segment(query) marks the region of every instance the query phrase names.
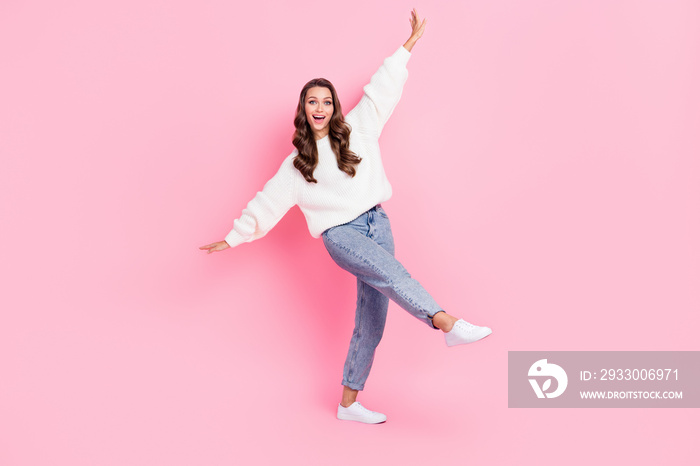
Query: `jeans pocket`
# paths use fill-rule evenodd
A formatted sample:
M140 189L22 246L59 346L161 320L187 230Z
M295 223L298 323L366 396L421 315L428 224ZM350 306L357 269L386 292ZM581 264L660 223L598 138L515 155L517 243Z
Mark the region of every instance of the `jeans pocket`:
M378 206L376 210L377 213L381 216L387 219L388 219L388 215L387 214L383 208L384 207Z

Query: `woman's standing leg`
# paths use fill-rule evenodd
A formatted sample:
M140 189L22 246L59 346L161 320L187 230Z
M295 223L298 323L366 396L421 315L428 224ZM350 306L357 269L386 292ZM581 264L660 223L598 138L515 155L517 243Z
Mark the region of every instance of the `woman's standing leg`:
M358 391L363 389L372 366L376 349L383 335L389 302L389 298L357 277L357 297L355 319L355 325L344 367L342 383L344 387L342 406L349 406L355 401ZM376 218L369 211L346 226L353 231L368 238L378 247L393 257L395 251L394 240L390 229L377 230L376 225Z
M344 366L342 384L345 388L341 405L347 407L356 401L358 391L363 389L372 366L376 349L382 338L386 321L389 299L370 286L358 279L357 284L357 303L355 317L355 324Z

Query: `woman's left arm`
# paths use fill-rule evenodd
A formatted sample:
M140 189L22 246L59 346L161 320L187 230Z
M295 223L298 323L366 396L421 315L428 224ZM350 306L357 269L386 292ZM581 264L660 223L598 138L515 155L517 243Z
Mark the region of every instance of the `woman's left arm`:
M411 11L411 18L409 18L409 22L411 26L412 30L411 36L409 38L403 46L407 50L411 52L413 47L417 41L421 38L425 29L427 19L424 19L421 21L415 8Z
M411 13L410 23L412 31L410 36L403 46L398 47L395 53L386 59L364 88L364 95L356 107L347 114L346 121L355 129L372 134L378 138L385 124L391 115L401 96L403 87L408 75L406 65L411 55L410 51L423 34L426 23L425 19L421 21L415 9Z

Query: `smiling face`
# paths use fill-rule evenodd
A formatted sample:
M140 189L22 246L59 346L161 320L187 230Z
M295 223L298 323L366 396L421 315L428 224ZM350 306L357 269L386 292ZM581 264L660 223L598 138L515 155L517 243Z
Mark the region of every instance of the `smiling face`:
M329 131L329 124L334 111L333 99L330 89L323 87L313 87L307 90L305 101L305 110L307 121L313 133L316 140L321 139L327 135Z

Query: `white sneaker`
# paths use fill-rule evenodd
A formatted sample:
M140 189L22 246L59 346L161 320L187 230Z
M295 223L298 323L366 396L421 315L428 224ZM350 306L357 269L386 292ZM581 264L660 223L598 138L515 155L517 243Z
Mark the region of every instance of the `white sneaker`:
M387 416L381 413L371 411L363 406L359 402L355 402L347 408L339 404L337 414L337 418L341 420L349 420L372 424L382 423L387 420Z
M476 326L467 322L460 318L454 325L450 332L445 333L445 339L447 346L454 346L456 345L472 343L484 338L492 333L491 328Z

